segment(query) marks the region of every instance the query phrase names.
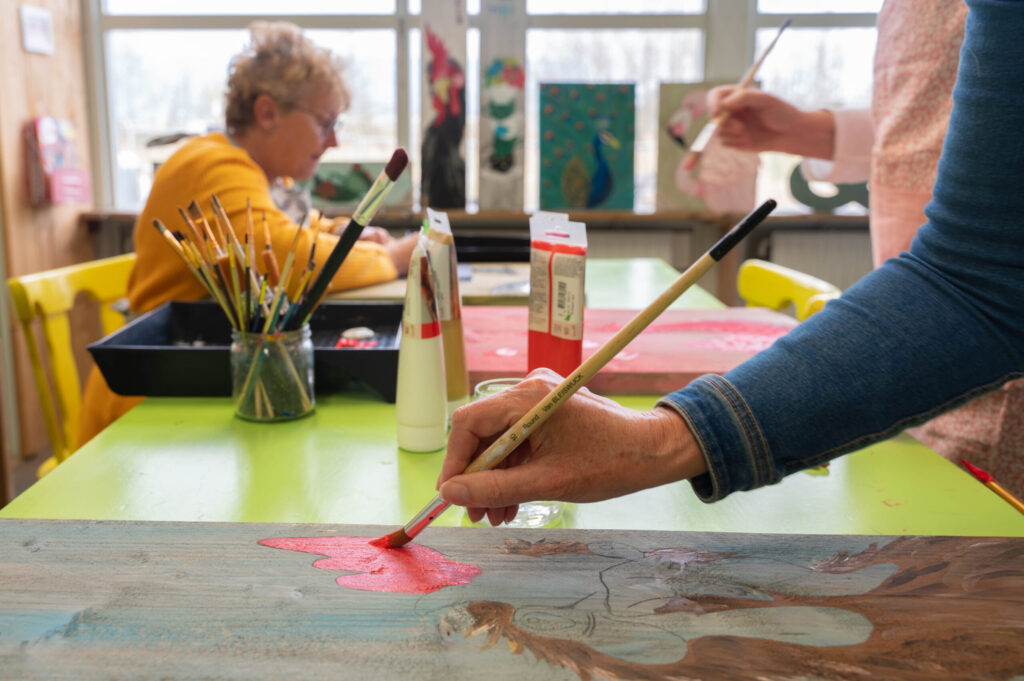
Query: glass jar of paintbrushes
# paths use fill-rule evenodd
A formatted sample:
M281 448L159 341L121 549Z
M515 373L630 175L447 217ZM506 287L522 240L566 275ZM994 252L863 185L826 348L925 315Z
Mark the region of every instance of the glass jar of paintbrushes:
M304 229L305 218L299 221L281 268L271 246L271 237L265 213L262 220L263 247L257 258L256 237L251 203L247 201L243 212L233 205L239 224L233 225L228 212L215 195L211 195L212 220L208 220L195 200L178 212L189 233L169 230L158 218L152 223L190 272L222 308L232 328L231 366L236 416L261 422L299 418L314 410L313 351L308 321L326 293L330 281L408 163L407 152L399 147L362 200L316 276L316 250L318 229ZM309 257L298 257L300 250Z
M309 325L296 330L268 333L253 333L233 330L230 354L232 382L232 393L236 417L257 421L276 421L294 419L312 412L315 404L314 389L314 355Z
M235 231L227 212L216 197L212 196L213 221L208 221L195 201L180 213L193 238L181 232L171 232L157 219L154 224L192 273L221 306L232 328L230 358L235 414L244 419L260 421L290 420L311 413L314 408L314 354L308 321L310 311L319 301L319 296L302 311L314 270L315 234L310 237L308 264L296 266L297 247L306 230L300 224L288 250L283 268L279 268L273 251L267 221L263 219L263 248L257 260L256 241L251 208L246 205L244 230Z

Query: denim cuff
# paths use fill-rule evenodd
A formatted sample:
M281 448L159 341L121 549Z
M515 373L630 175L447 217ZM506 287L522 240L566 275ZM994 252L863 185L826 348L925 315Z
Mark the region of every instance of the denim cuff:
M775 472L767 442L750 408L730 382L718 375L709 374L696 379L683 389L667 395L658 402L658 406L668 407L680 414L695 436L706 462L708 473L694 478L690 481L697 496L705 502L717 501L736 491L748 490L778 482L782 478Z

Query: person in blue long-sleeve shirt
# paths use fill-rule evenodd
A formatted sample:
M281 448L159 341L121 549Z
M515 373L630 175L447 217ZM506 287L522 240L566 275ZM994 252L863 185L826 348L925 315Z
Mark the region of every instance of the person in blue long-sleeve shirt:
M474 521L487 514L494 525L515 515L517 503L530 500L596 501L687 478L700 498L712 502L735 492L778 482L785 476L889 437L1024 374L1024 39L1024 3L1011 0L970 0L950 123L927 218L906 254L888 261L772 346L723 376L708 375L665 397L649 412L632 411L583 389L570 399L496 470L462 475L468 462L560 382L559 376L541 369L517 387L455 411L440 483L442 498L467 508Z

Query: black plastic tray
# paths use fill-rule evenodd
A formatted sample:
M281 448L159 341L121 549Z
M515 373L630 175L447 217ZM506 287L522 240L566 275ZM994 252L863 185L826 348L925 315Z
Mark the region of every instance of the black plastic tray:
M170 302L136 319L112 334L87 347L111 389L122 395L170 396L231 396L230 357L231 328L222 309L214 301ZM371 388L387 401L395 401L398 354L401 330L402 302L342 302L324 302L315 311L310 321L314 351L315 392L322 395L358 389L360 383ZM335 347L344 329L364 325L375 331L378 345L370 348Z

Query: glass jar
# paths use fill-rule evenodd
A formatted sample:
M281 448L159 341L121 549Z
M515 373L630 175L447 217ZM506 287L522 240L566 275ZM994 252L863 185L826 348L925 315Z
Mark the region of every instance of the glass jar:
M548 528L563 525L563 515L566 509L566 502L560 501L533 501L519 504L519 509L516 516L510 521L506 523L506 527L517 528ZM509 377L511 378L497 378L484 381L475 386L473 400L483 399L513 386L521 382L522 378ZM486 515L476 525L490 526Z
M315 407L314 386L314 355L310 328L306 325L297 330L265 334L244 332L233 330L230 357L232 381L232 396L235 406L235 415L241 418L256 421L277 421L295 419L311 413Z

